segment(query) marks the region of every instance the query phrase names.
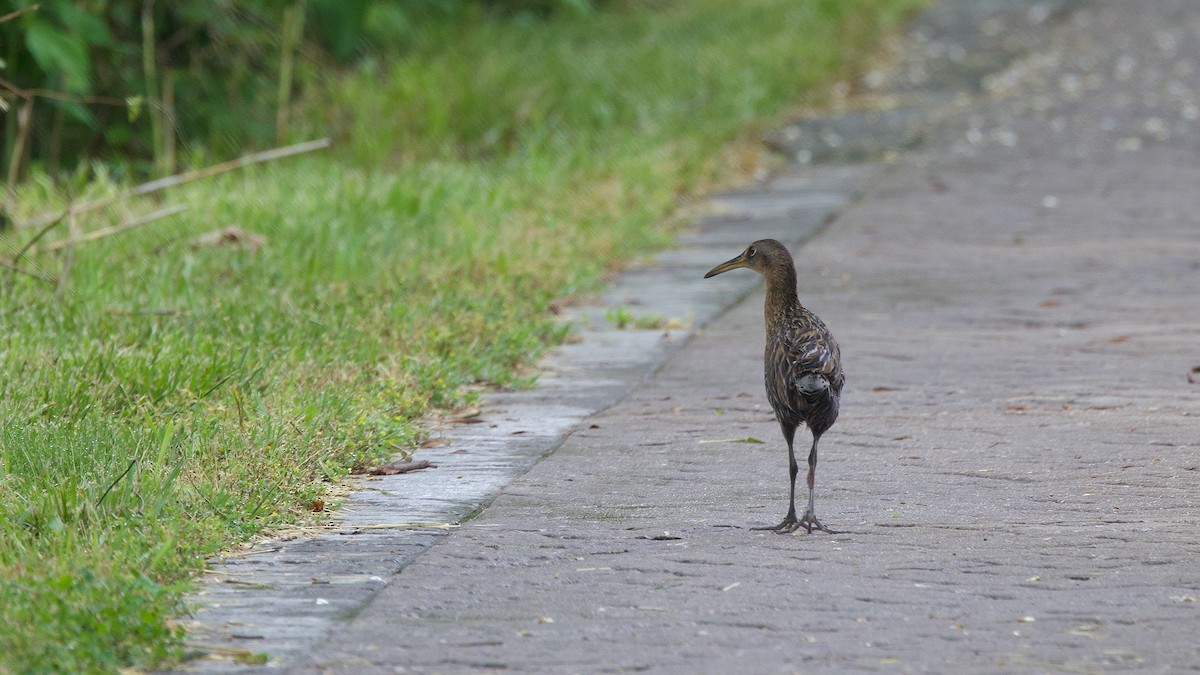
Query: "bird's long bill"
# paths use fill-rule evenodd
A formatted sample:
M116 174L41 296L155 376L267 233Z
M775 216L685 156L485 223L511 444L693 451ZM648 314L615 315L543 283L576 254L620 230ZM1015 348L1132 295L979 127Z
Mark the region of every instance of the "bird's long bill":
M706 273L704 278L708 278L728 271L734 269L746 267L745 258L745 253L742 254L726 262L719 264Z

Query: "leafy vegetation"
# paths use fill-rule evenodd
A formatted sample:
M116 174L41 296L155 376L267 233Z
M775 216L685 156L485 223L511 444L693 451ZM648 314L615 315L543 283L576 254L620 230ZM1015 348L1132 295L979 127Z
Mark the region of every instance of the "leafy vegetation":
M70 169L80 160L99 158L123 173L165 173L178 164L233 156L248 148L284 140L287 124L275 115L278 105L288 106L291 90L321 80L332 68L386 48L389 53L404 53L409 45L423 43L428 26L439 25L451 29L495 16L532 24L531 20L561 14L586 17L596 11L591 0L260 0L185 0L0 0L0 16L18 14L0 25L0 105L5 117L1 171L31 162L53 173ZM18 163L10 161L20 133L18 109L29 102L30 133Z
M473 5L455 14L429 10L396 51L373 51L346 73L309 82L296 106L293 134L334 133L337 151L258 167L172 190L163 199L191 208L171 220L53 253L46 244L69 237L65 222L20 259L21 266L66 282L61 293L36 277L0 272L0 566L0 671L89 671L161 665L179 657L184 638L173 625L187 581L212 553L267 526L311 518L308 506L353 465L411 449L421 439L420 416L470 402L480 387L522 386L520 368L565 334L547 310L554 299L594 289L605 271L670 241L680 202L756 167L759 151L745 140L798 101L814 103L833 80L853 77L879 38L917 0L781 0L608 3L600 11L568 11L566 0L499 12ZM122 185L103 164L90 163L70 181L56 182L39 170L18 188L11 210L18 222L66 203L113 193ZM87 233L153 208L134 200L79 220ZM9 261L34 233L22 228L0 234L0 256ZM228 225L241 227L243 236L203 244L196 236Z

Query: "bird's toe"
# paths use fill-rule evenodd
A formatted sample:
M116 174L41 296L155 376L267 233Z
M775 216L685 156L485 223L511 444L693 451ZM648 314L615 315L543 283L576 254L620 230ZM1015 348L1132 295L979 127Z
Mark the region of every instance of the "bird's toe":
M830 529L820 522L813 513L808 512L799 520L799 525L801 525L811 534L814 529L831 534L838 534L841 532Z
M786 518L779 524L773 526L757 527L751 528L752 530L771 531L780 534L789 534L794 532L804 525L801 520L797 520L793 514L791 517Z

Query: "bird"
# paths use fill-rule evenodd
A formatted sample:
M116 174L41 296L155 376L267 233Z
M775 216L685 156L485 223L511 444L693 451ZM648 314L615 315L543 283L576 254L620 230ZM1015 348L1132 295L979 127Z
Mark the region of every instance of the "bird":
M705 279L739 268L748 268L761 274L766 282L764 309L766 336L764 363L766 393L787 444L790 480L789 509L783 521L776 526L751 528L789 535L802 527L811 534L814 529L837 535L817 519L814 506L814 487L819 439L837 420L841 393L845 382L839 346L822 320L798 302L797 275L792 256L783 244L773 239L763 239L750 243L739 256L714 267L705 275ZM812 434L807 476L808 498L807 508L802 518L796 516L795 495L798 466L793 445L796 430L803 422Z

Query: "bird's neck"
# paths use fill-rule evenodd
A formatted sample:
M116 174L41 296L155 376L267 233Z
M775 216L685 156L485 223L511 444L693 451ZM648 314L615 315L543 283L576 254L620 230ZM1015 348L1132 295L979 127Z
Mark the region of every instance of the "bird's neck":
M797 292L797 279L794 265L788 264L771 268L765 276L766 282L766 293L764 311L766 322L768 327L795 313L800 307Z

